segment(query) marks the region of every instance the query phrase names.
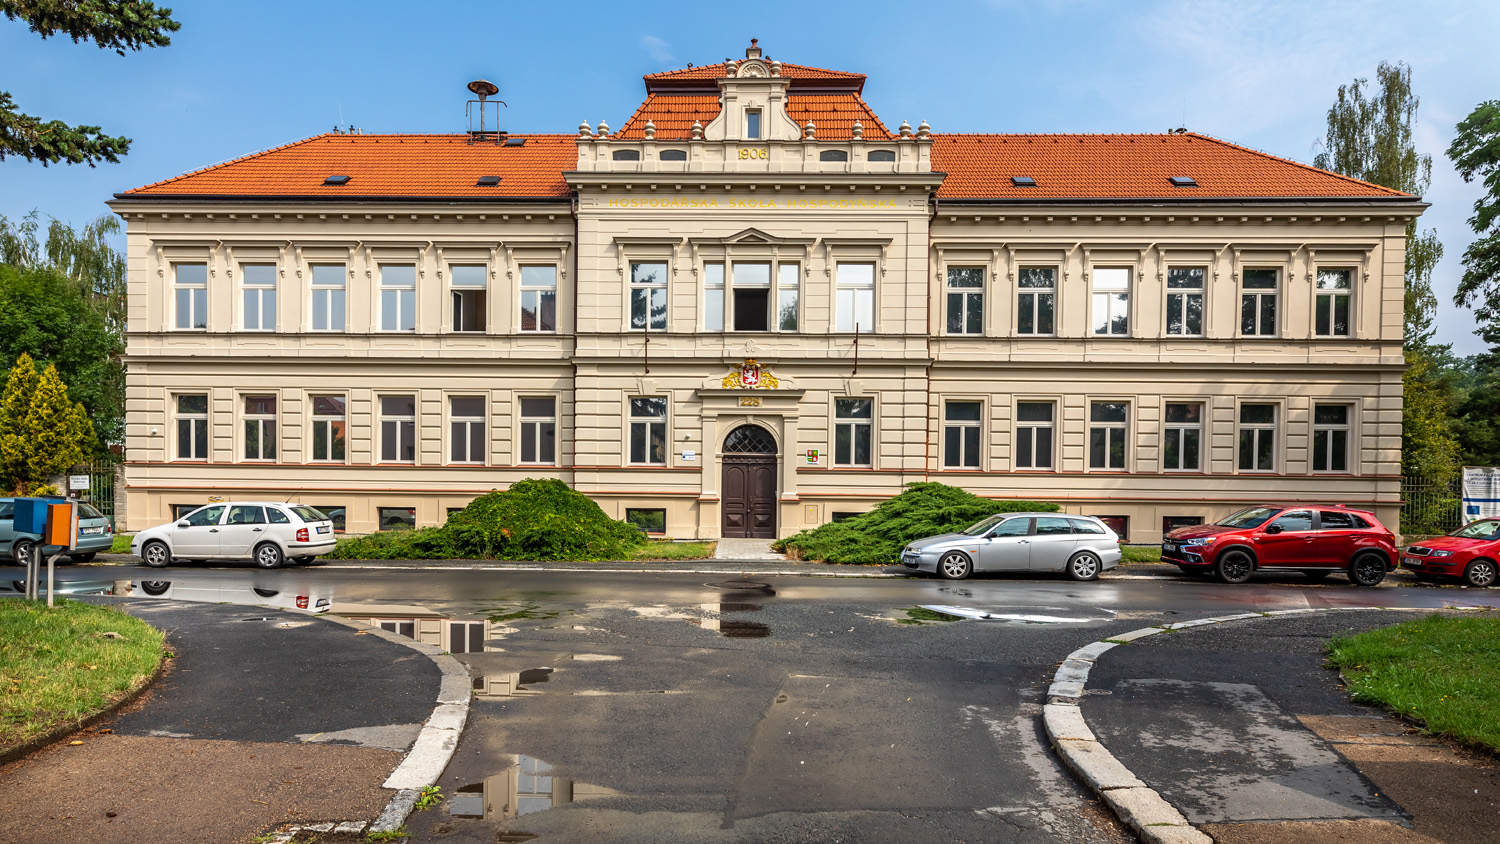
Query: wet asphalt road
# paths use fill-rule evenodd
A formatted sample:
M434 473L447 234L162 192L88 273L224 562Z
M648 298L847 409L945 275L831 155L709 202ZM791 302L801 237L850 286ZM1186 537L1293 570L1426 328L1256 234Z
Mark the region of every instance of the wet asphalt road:
M414 815L409 826L419 841L493 842L501 832L539 835L541 841L1112 841L1123 835L1056 763L1039 731L1040 706L1056 663L1085 643L1155 623L1254 610L1377 605L1420 608L1500 604L1500 592L1392 586L1362 590L1335 581L1313 588L1293 577L1232 587L1186 577L1117 578L1090 583L994 576L955 584L930 579L866 580L754 576L737 585L734 576L683 573L339 570L313 567L269 572L221 569L69 569L66 578L150 577L163 597L267 603L298 595L331 598L337 612L360 613L360 605L417 605L448 619L497 619L483 652L462 654L479 687L469 725L441 784L448 799L441 807ZM921 604L961 605L1001 615L1052 617L1048 623L1007 620L907 625L905 610Z

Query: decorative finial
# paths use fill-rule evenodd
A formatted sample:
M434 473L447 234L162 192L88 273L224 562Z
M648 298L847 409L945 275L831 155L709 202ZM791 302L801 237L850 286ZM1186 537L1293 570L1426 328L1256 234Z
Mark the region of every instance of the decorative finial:
M597 128L597 133L598 137L603 138L608 137L610 130L610 128L605 120L601 120Z
M809 140L815 140L816 127L813 121L809 120L804 127L804 137Z
M594 133L590 124L586 120L579 123L578 132L580 137L593 137Z
M781 75L782 66L778 59L771 62L770 67L771 76L778 77Z
M762 54L761 50L758 46L758 39L752 38L750 43L750 47L746 49L746 59L760 58Z
M852 133L854 140L862 139L863 131L864 131L861 123L857 121L852 125Z
M900 138L910 138L912 135L912 128L907 121L903 120L898 129Z
M920 139L926 139L930 137L931 128L924 119L917 128L917 137Z
M702 140L704 131L704 128L701 121L695 120L695 121L691 128L692 138L695 140Z
M644 132L646 139L654 139L656 132L654 121L648 120L644 127Z

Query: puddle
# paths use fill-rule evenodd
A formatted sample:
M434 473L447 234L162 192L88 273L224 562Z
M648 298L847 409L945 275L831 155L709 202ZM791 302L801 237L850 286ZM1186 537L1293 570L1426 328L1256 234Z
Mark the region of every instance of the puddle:
M490 622L497 623L515 620L544 620L558 618L560 611L543 609L541 604L524 600L506 602L484 611Z
M485 675L473 678L473 693L479 697L492 697L496 698L535 695L541 692L530 687L547 682L554 669L545 667L510 673Z
M66 580L54 578L55 595L99 595L128 594L128 591L116 593L118 583L108 580ZM23 579L0 583L0 595L14 593L24 595L26 591L26 581ZM39 594L44 600L47 593L46 577L44 573L39 580Z
M753 622L725 619L723 615L742 612L759 612L763 607L759 604L737 602L706 603L699 605L705 614L702 618L693 620L704 629L718 631L722 636L730 638L764 638L770 636L770 629L767 625Z
M547 810L564 804L603 797L618 796L619 792L551 775L552 765L533 757L518 755L511 767L480 782L462 786L448 797L448 810L451 817L500 820Z
M622 657L615 655L584 653L586 654L575 654L571 656L571 660L585 662L608 662L621 661Z
M761 610L762 606L758 604L744 603L731 603L721 602L718 606L718 611L722 613L741 612L752 612Z
M307 611L316 614L328 613L332 606L331 593L323 595L298 594L242 583L233 583L157 580L142 580L131 583L128 591L115 590L115 594L140 594L145 596L193 602L239 605L243 606Z
M704 584L705 586L727 592L742 592L753 593L757 596L773 596L777 593L769 584L761 582L742 580L732 580L720 582Z
M921 625L931 623L937 623L952 622L960 620L958 616L948 614L921 607L913 607L903 611L907 617L895 619L898 623L909 625Z
M721 621L719 628L722 635L731 638L765 638L770 636L770 629L766 625L752 622L732 621Z

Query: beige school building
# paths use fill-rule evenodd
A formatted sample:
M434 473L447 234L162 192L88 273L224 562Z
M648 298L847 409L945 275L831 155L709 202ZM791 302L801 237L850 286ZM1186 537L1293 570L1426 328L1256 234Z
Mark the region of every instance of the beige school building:
M1164 530L1261 502L1341 502L1370 509L1393 527L1400 501L1404 226L1425 207L1418 198L1193 133L1084 135L952 134L882 122L863 99L864 75L774 61L753 44L742 60L645 76L646 99L620 127L586 123L567 134L325 134L119 194L110 205L128 222L129 302L125 530L139 530L214 499L293 499L331 512L348 532L437 524L478 495L528 477L561 478L615 516L669 537L783 536L873 507L914 481L942 481L990 498L1056 501L1067 511L1108 518L1129 542L1156 542Z

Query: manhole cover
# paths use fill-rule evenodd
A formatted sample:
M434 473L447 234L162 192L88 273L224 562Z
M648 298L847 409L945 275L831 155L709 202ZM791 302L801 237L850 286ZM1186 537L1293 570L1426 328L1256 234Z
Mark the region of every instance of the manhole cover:
M1112 691L1103 689L1086 689L1084 694L1100 696L1112 695Z

